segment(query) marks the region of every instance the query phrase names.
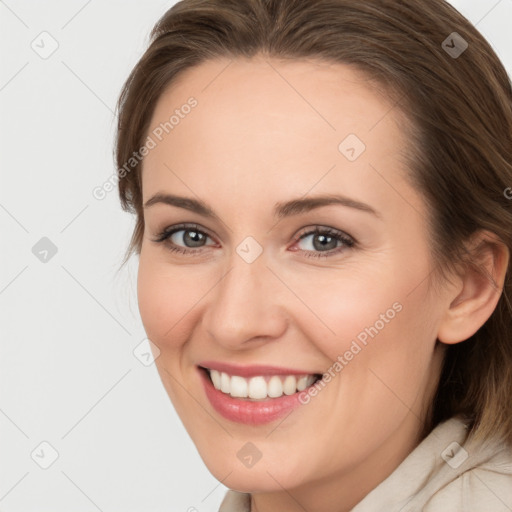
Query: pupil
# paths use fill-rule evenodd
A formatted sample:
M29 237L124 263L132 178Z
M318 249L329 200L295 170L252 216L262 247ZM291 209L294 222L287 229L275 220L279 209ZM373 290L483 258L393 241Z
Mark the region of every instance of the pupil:
M188 245L192 247L196 247L201 246L203 241L204 241L204 238L202 234L194 231L188 230L189 231L185 231L185 235L184 236L186 245Z
M336 248L336 241L337 241L334 237L323 235L318 235L314 237L313 241L313 245L317 250L320 249L332 249ZM328 247L329 241L334 242L334 246L330 247ZM317 244L317 240L322 240L322 242Z

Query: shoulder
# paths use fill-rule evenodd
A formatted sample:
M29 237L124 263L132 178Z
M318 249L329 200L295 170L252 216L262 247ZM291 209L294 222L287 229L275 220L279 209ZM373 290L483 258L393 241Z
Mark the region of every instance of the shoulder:
M453 417L436 426L396 469L393 473L373 490L354 508L351 512L380 512L384 510L399 510L403 512L436 512L447 510L451 512L512 512L512 448L491 438L484 443L474 443L468 436L467 423L460 417Z
M239 492L232 490L228 490L225 495L218 512L250 512L250 494L246 493Z
M438 489L425 504L424 512L436 512L440 510L449 510L455 512L479 512L483 510L491 510L495 512L510 512L512 508L512 447L502 442L490 440L485 444L479 444L465 443L458 449L450 464L449 458L445 469L448 473L452 473L453 478L446 478L444 485Z

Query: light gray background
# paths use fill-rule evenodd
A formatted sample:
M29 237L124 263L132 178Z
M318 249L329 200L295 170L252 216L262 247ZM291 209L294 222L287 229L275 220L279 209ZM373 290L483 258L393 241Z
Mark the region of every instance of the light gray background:
M147 349L136 297L137 261L134 257L124 272L115 275L134 225L133 218L121 210L116 189L100 202L92 196L92 188L103 183L115 170L112 155L115 120L112 112L122 83L146 47L149 31L158 18L175 2L122 0L0 1L0 38L2 47L0 73L0 141L1 157L0 220L0 311L1 319L0 370L0 509L4 512L50 511L55 512L131 511L216 512L226 490L207 470L172 407L153 364L146 367L132 352L142 342L138 355ZM512 66L512 0L455 0L451 3L472 21L494 47L510 73ZM32 252L35 245L45 236L57 247L57 253L43 262ZM52 462L52 449L41 442L48 442L59 456L46 470L40 466ZM45 60L39 54L52 48L51 44L58 44L57 50Z

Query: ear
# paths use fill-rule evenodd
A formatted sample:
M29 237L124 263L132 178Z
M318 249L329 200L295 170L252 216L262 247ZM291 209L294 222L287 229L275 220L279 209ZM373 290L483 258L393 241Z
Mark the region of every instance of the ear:
M484 230L476 233L468 247L473 254L472 261L481 268L483 272L479 272L472 266L468 265L463 274L456 278L457 285L454 290L451 302L443 317L438 330L438 340L447 344L454 344L466 340L478 331L488 319L495 309L502 292L510 256L509 248L493 233Z

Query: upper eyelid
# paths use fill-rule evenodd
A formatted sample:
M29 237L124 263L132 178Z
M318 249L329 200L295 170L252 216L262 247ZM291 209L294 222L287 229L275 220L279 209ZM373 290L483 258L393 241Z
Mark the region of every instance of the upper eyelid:
M196 224L190 224L184 223L186 224L179 224L167 227L163 229L157 233L157 237L165 235L169 237L177 232L182 231L195 230L205 235L214 241L215 237L212 236L208 230Z

